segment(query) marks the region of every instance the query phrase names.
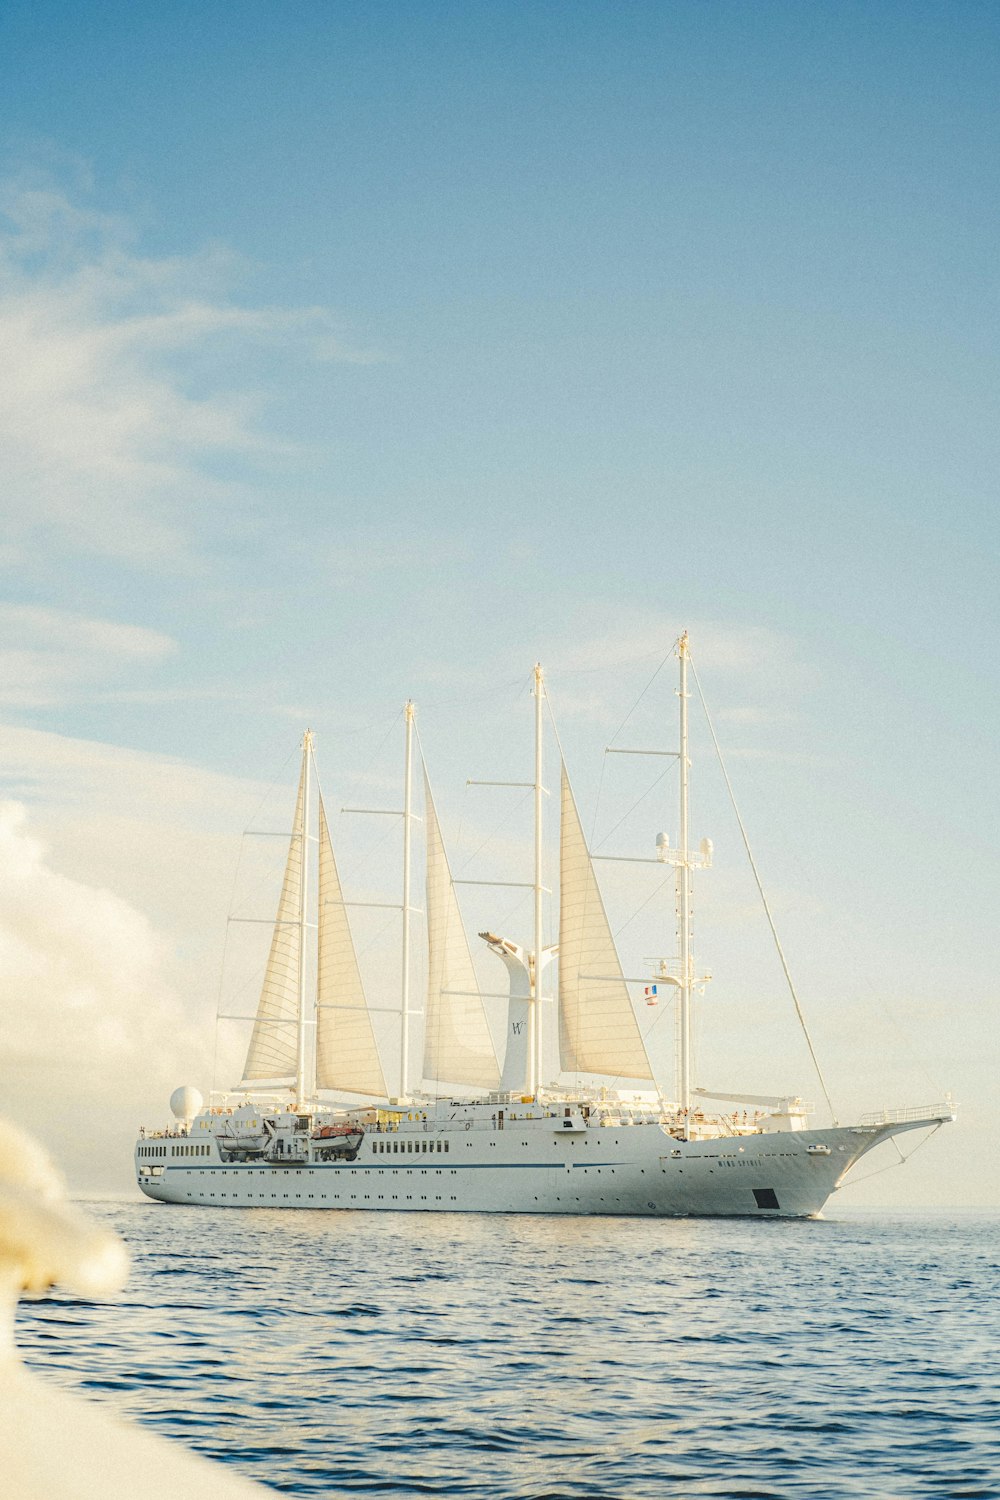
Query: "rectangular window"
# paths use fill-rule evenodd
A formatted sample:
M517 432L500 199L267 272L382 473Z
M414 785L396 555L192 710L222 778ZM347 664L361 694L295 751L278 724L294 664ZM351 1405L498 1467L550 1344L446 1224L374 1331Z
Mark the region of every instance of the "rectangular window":
M757 1207L761 1209L770 1209L775 1210L779 1209L779 1203L775 1191L771 1188L754 1188L753 1191Z

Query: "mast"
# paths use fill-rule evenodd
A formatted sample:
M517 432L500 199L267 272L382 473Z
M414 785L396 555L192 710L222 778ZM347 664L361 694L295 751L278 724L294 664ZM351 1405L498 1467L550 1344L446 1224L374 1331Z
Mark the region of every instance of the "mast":
M529 1023L529 1094L537 1099L543 1068L543 1039L541 981L543 950L543 902L542 865L543 855L542 822L543 717L544 675L542 666L536 662L534 671L535 719L534 834L534 948L532 970L532 1001Z
M402 944L401 1024L400 1047L400 1099L406 1099L409 1070L409 1027L411 876L412 766L414 719L414 703L409 699L405 706L405 756L403 834Z
M677 866L680 951L678 1090L678 1105L684 1112L691 1108L691 994L692 990L691 939L689 820L688 699L687 687L688 637L686 630L680 637L678 649L680 673L679 695L680 707L680 741L679 750L680 784L679 834L680 858Z
M301 1111L305 1106L306 1101L315 1091L310 1085L308 1073L306 974L309 846L310 836L310 776L313 745L313 732L307 729L303 739L302 787L303 793L301 872L298 918L299 942L299 985L296 1068L294 1100L296 1110ZM314 1000L312 1019L316 1019L316 1001Z

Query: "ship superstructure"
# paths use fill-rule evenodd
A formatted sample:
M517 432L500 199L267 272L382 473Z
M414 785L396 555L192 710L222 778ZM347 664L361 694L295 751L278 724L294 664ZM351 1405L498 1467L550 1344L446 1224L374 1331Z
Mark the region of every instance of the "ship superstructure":
M497 1047L476 972L425 766L427 992L421 1011L411 1004L411 847L414 714L406 705L399 1073L391 1092L379 1051L323 803L315 782L312 734L305 735L291 840L261 993L240 1086L205 1109L195 1090L179 1089L172 1098L174 1126L141 1132L134 1161L141 1191L160 1201L214 1206L594 1214L803 1216L817 1214L856 1160L889 1136L937 1126L954 1117L951 1104L863 1117L857 1124L811 1128L809 1107L796 1097L708 1093L692 1085L692 994L710 978L693 960L691 874L712 864L708 840L691 849L689 821L688 690L689 648L686 633L676 644L679 669L678 844L660 835L652 861L675 869L678 951L640 979L624 975L566 767L560 764L559 942L543 946L543 673L535 667L534 853L532 947L490 930L479 935L507 970L503 1043ZM673 997L677 1016L676 1077L669 1097L654 1074L629 989L654 982ZM563 1082L544 1084L545 1026L555 1011ZM424 1043L420 1089L410 1087L411 1027L420 1016ZM323 1094L363 1096L362 1107L320 1102ZM309 921L314 875L316 923ZM546 995L546 977L555 974L554 994ZM306 962L315 931L315 964Z

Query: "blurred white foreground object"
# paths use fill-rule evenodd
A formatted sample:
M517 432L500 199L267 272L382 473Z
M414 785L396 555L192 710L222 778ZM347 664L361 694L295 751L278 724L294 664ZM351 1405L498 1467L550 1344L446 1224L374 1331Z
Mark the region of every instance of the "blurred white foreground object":
M14 1126L0 1120L0 1295L7 1303L0 1311L0 1465L4 1493L22 1500L179 1500L253 1500L273 1493L152 1434L126 1426L95 1405L47 1386L23 1369L13 1341L13 1316L20 1293L38 1294L57 1283L88 1298L118 1291L126 1279L129 1258L119 1237L96 1226L69 1204L61 1177L40 1147Z

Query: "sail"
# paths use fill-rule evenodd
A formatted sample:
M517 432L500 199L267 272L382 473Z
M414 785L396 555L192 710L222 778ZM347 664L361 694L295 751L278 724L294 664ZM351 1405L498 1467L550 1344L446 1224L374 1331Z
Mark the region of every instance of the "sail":
M297 1029L300 1001L300 908L305 855L304 838L306 763L304 758L299 784L292 834L265 976L243 1074L244 1081L281 1078L296 1073L298 1041Z
M652 1080L652 1070L630 1000L613 937L564 763L561 779L559 1003L561 1067L567 1072L589 1072L620 1078Z
M428 932L428 988L425 1025L424 1076L429 1079L487 1090L498 1088L500 1070L460 912L448 861L425 769L425 794L427 857L426 900Z
M316 1088L386 1097L386 1086L345 906L323 802L319 799L318 947L316 1058Z

